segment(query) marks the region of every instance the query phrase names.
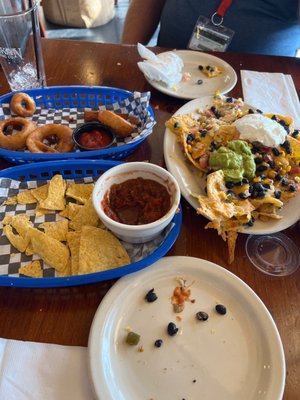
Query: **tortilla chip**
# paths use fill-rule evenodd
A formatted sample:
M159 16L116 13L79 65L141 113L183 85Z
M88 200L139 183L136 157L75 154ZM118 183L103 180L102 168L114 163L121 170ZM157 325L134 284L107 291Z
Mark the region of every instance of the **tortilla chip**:
M83 184L79 184L73 183L75 184L70 184L67 186L66 195L68 197L70 197L76 200L81 204L85 204L91 196L91 195L93 191L94 185L93 183L87 184L81 183Z
M38 217L46 214L50 211L47 209L43 208L38 205L37 206L35 210L35 216Z
M12 196L14 197L11 197L6 200L1 204L2 206L9 205L14 205L18 203L17 198L17 196Z
M59 277L63 277L70 276L72 275L71 270L71 262L69 261L64 270L60 271L56 271L56 276Z
M69 225L71 229L76 230L74 231L79 231L83 228L82 227L86 225L95 227L98 225L99 219L98 215L94 208L92 198L91 196L88 201L83 205L75 216L71 220Z
M32 195L31 190L25 190L27 191L23 191L17 194L17 200L18 204L33 204L37 202L37 199Z
M115 268L126 265L130 263L130 259L125 249L119 240L110 232L91 226L84 226L81 233L79 253L79 263L78 274L85 274L102 271Z
M29 241L29 243L25 251L25 254L28 256L32 256L34 253L31 241Z
M26 214L15 214L17 215L9 216L10 215L6 216L5 217L2 221L3 225L10 225L23 237L25 237L27 233L29 227L32 226L32 222L30 220L29 216Z
M48 192L49 184L45 184L45 185L38 187L34 189L30 189L32 190L30 191L33 197L35 197L38 202L40 202L46 199Z
M29 243L30 239L28 236L24 237L18 234L14 234L13 231L12 226L10 225L5 225L3 229L3 231L7 238L10 242L18 251L23 252L24 252L27 247Z
M39 225L38 227L44 230L44 232L46 235L51 237L59 241L66 241L68 231L68 227L69 223L67 219L63 219L55 222L45 222Z
M49 184L47 196L45 200L43 200L39 201L39 206L46 209L51 210L63 210L65 207L65 198L66 184L62 176L60 175L54 175Z
M228 255L228 263L231 264L234 260L235 251L236 241L238 236L238 232L236 231L228 231L227 233L227 237Z
M67 268L70 261L70 256L69 249L63 244L59 241L48 236L44 233L34 228L30 228L29 233L34 253L39 255L43 260L45 262L58 271L63 271Z
M23 275L34 278L42 278L43 276L43 271L39 260L35 260L35 261L20 267L18 271L20 275Z
M79 261L79 252L80 240L81 232L79 231L71 231L67 233L67 241L71 254L71 275L78 275Z
M79 212L80 208L81 208L84 206L74 203L71 202L67 204L64 210L59 213L60 216L70 219L73 219L75 215Z

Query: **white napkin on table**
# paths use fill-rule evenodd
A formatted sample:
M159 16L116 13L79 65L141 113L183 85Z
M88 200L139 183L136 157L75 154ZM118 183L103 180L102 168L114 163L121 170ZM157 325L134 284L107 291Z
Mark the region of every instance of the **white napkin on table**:
M287 75L280 73L273 73L241 70L241 78L243 94L243 98L246 103L252 105L266 113L270 112L293 117L295 125L295 128L300 129L300 104L296 89L291 75Z
M88 365L87 348L75 346L65 346L50 344L18 341L14 340L0 339L0 400L94 400L92 389L88 373Z

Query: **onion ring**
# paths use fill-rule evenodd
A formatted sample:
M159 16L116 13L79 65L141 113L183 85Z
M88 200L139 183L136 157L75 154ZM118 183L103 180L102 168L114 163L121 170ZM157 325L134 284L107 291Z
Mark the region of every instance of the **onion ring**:
M36 110L36 105L34 99L27 94L25 93L17 93L12 96L12 98L10 104L11 111L18 115L22 117L29 117L33 115Z
M35 130L28 135L26 142L27 147L31 152L38 153L59 153L68 152L72 151L74 147L74 143L72 137L72 130L68 126L55 124L47 124L42 126L38 126ZM43 143L43 139L52 138L55 137L58 139L54 147L52 147Z
M29 134L36 129L36 125L33 122L20 117L16 117L14 118L9 118L5 120L0 123L0 147L9 150L18 150L23 149L26 145L26 140ZM21 130L14 134L5 134L5 129L9 126L15 127L13 126L21 127Z

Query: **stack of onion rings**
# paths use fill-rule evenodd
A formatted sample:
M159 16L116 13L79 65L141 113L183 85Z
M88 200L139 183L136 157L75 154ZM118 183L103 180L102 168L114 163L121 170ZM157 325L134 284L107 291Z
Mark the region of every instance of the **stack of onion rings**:
M28 149L32 152L37 153L56 153L69 152L73 150L74 146L74 142L72 138L72 130L68 126L55 124L47 124L42 126L38 126L34 131L29 134L26 141L26 145ZM52 147L42 142L46 139L52 139L53 137L57 140L56 144Z
M26 146L26 142L28 135L36 129L36 125L30 121L20 117L14 118L9 118L5 120L0 123L0 147L9 150L18 150L22 149ZM21 130L14 134L5 134L5 131L9 126L14 127L21 127Z
M25 93L17 93L12 96L10 104L11 111L18 115L22 117L29 117L33 115L36 110L36 105L34 99L27 94Z

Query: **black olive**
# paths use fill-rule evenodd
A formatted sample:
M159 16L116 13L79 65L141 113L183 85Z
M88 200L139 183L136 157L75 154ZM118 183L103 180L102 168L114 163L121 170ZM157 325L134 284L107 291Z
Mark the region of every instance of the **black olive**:
M197 79L197 84L200 85L203 83L203 80L199 79L198 81Z
M198 69L202 71L203 70L203 66L201 64L200 66L199 64Z
M178 330L178 329L175 324L176 323L171 322L168 324L167 331L170 336L173 336L177 334Z
M154 292L154 288L152 289L146 294L145 298L147 301L148 302L153 302L157 300L157 296Z
M263 187L267 189L270 189L271 185L270 187L270 184L263 184Z
M256 190L252 190L251 194L251 198L255 198L254 199L258 197L258 193L260 193Z
M203 311L200 311L196 313L196 318L201 321L206 321L209 317L207 313Z
M290 193L291 192L295 192L296 190L296 186L294 185L290 185L289 188Z
M227 310L225 306L220 304L217 304L215 307L216 310L219 314L224 315L226 314Z
M156 348L157 347L158 348L162 346L163 342L163 340L159 339L157 340L156 340L154 344Z
M277 181L281 181L282 177L282 175L278 174L275 175L275 180Z
M264 191L260 191L257 193L257 197L260 198L266 197L265 196L265 192Z
M227 103L232 103L233 102L233 98L231 97L227 97L226 100Z
M281 181L281 185L283 186L287 186L289 182L287 178L283 178Z
M180 126L179 122L175 122L174 124L174 128L178 128Z
M205 129L201 129L200 131L200 135L201 137L205 137L207 133L207 130Z
M256 112L260 114L261 114L263 113L264 112L259 109L256 109Z
M248 114L254 114L254 111L251 109L249 109L248 112Z
M249 180L248 179L244 177L242 180L242 181L244 184L248 184L249 182Z
M273 120L277 121L277 117L278 116L274 115L270 118Z

